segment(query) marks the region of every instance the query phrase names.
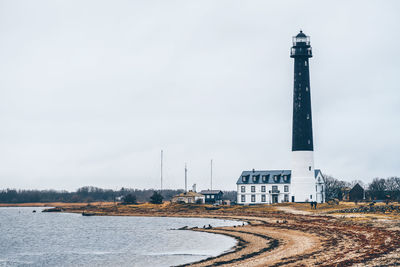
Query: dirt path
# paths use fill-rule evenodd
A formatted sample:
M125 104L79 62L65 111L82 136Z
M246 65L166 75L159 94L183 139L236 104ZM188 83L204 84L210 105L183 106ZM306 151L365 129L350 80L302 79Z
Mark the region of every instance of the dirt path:
M307 211L295 209L291 207L277 207L275 208L279 211L284 211L282 212L288 213L300 215L313 215L314 213Z

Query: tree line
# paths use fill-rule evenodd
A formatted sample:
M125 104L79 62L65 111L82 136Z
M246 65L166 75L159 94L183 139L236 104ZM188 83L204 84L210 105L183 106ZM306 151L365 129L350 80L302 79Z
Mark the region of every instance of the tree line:
M364 184L361 180L354 180L351 182L342 181L328 175L325 175L326 195L326 200L335 199L343 200L343 189L347 187L347 188L351 188L358 183L365 191L365 196L367 200L395 200L400 201L400 177L374 178L372 182L368 184Z
M130 198L134 197L135 202L146 202L151 201L155 191L161 194L163 201L168 201L172 199L172 197L185 191L181 189L174 190L172 189L164 189L161 193L159 190L151 189L142 189L122 188L118 190L106 189L90 186L86 186L80 188L73 192L69 192L64 190L28 190L6 189L0 190L0 203L22 203L45 202L72 202L70 203L84 202L88 203L92 202L109 201L124 201L126 197ZM236 201L236 191L224 191L224 199L229 199L232 201Z
M90 186L86 186L80 188L73 192L69 192L64 190L26 190L6 189L0 190L0 203L22 203L45 202L69 202L73 203L80 202L115 201L123 201L127 198L131 202L145 202L152 201L155 192L159 192L159 190L151 189L142 189L122 188L118 190L106 189ZM400 201L400 177L374 178L372 182L366 185L361 180L355 180L350 182L339 180L329 175L324 175L325 179L326 200L334 199L343 200L343 189L347 187L351 188L357 183L361 185L365 190L366 199L371 200L384 200L388 199ZM166 189L161 192L162 200L169 201L174 196L185 191L181 189L174 190L172 189ZM236 202L237 191L224 191L223 198Z

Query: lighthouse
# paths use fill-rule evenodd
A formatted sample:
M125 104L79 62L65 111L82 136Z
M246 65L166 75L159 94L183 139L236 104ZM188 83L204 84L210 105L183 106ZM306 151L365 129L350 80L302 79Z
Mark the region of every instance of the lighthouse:
M316 197L317 193L315 177L313 150L313 140L310 83L309 60L312 56L312 49L310 43L310 37L305 35L301 30L300 33L293 37L293 45L291 49L290 57L294 59L294 79L293 102L292 141L292 151L291 186L292 190L291 195L291 202L300 202L317 201Z
M316 202L321 203L325 202L325 180L320 169L314 169L313 148L313 139L311 105L309 64L309 60L312 56L312 51L310 43L310 38L301 31L293 39L293 44L290 55L294 60L294 82L292 130L292 156L291 169L271 169L244 171L237 180L237 203L245 205L256 204L270 204L288 202Z

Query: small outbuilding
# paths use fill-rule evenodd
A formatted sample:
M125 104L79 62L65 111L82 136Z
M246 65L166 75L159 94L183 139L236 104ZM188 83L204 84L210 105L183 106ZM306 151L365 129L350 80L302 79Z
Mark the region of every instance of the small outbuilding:
M364 199L364 191L363 187L359 184L357 182L357 184L353 186L353 187L349 192L349 200L352 201L360 201Z
M220 203L222 199L223 193L221 190L202 190L200 193L205 196L205 203L208 204Z
M204 204L205 202L205 196L202 194L197 193L192 191L188 191L177 195L172 198L171 202L174 203L191 203Z

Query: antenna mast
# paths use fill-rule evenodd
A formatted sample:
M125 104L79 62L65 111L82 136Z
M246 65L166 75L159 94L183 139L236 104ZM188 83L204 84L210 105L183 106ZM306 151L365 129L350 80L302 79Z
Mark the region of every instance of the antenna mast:
M161 192L163 189L163 150L161 150L161 166L160 170L161 186Z
M187 192L187 166L185 162L185 192Z
M211 181L211 187L210 187L212 191L213 179L213 161L211 158L211 177L210 175Z

